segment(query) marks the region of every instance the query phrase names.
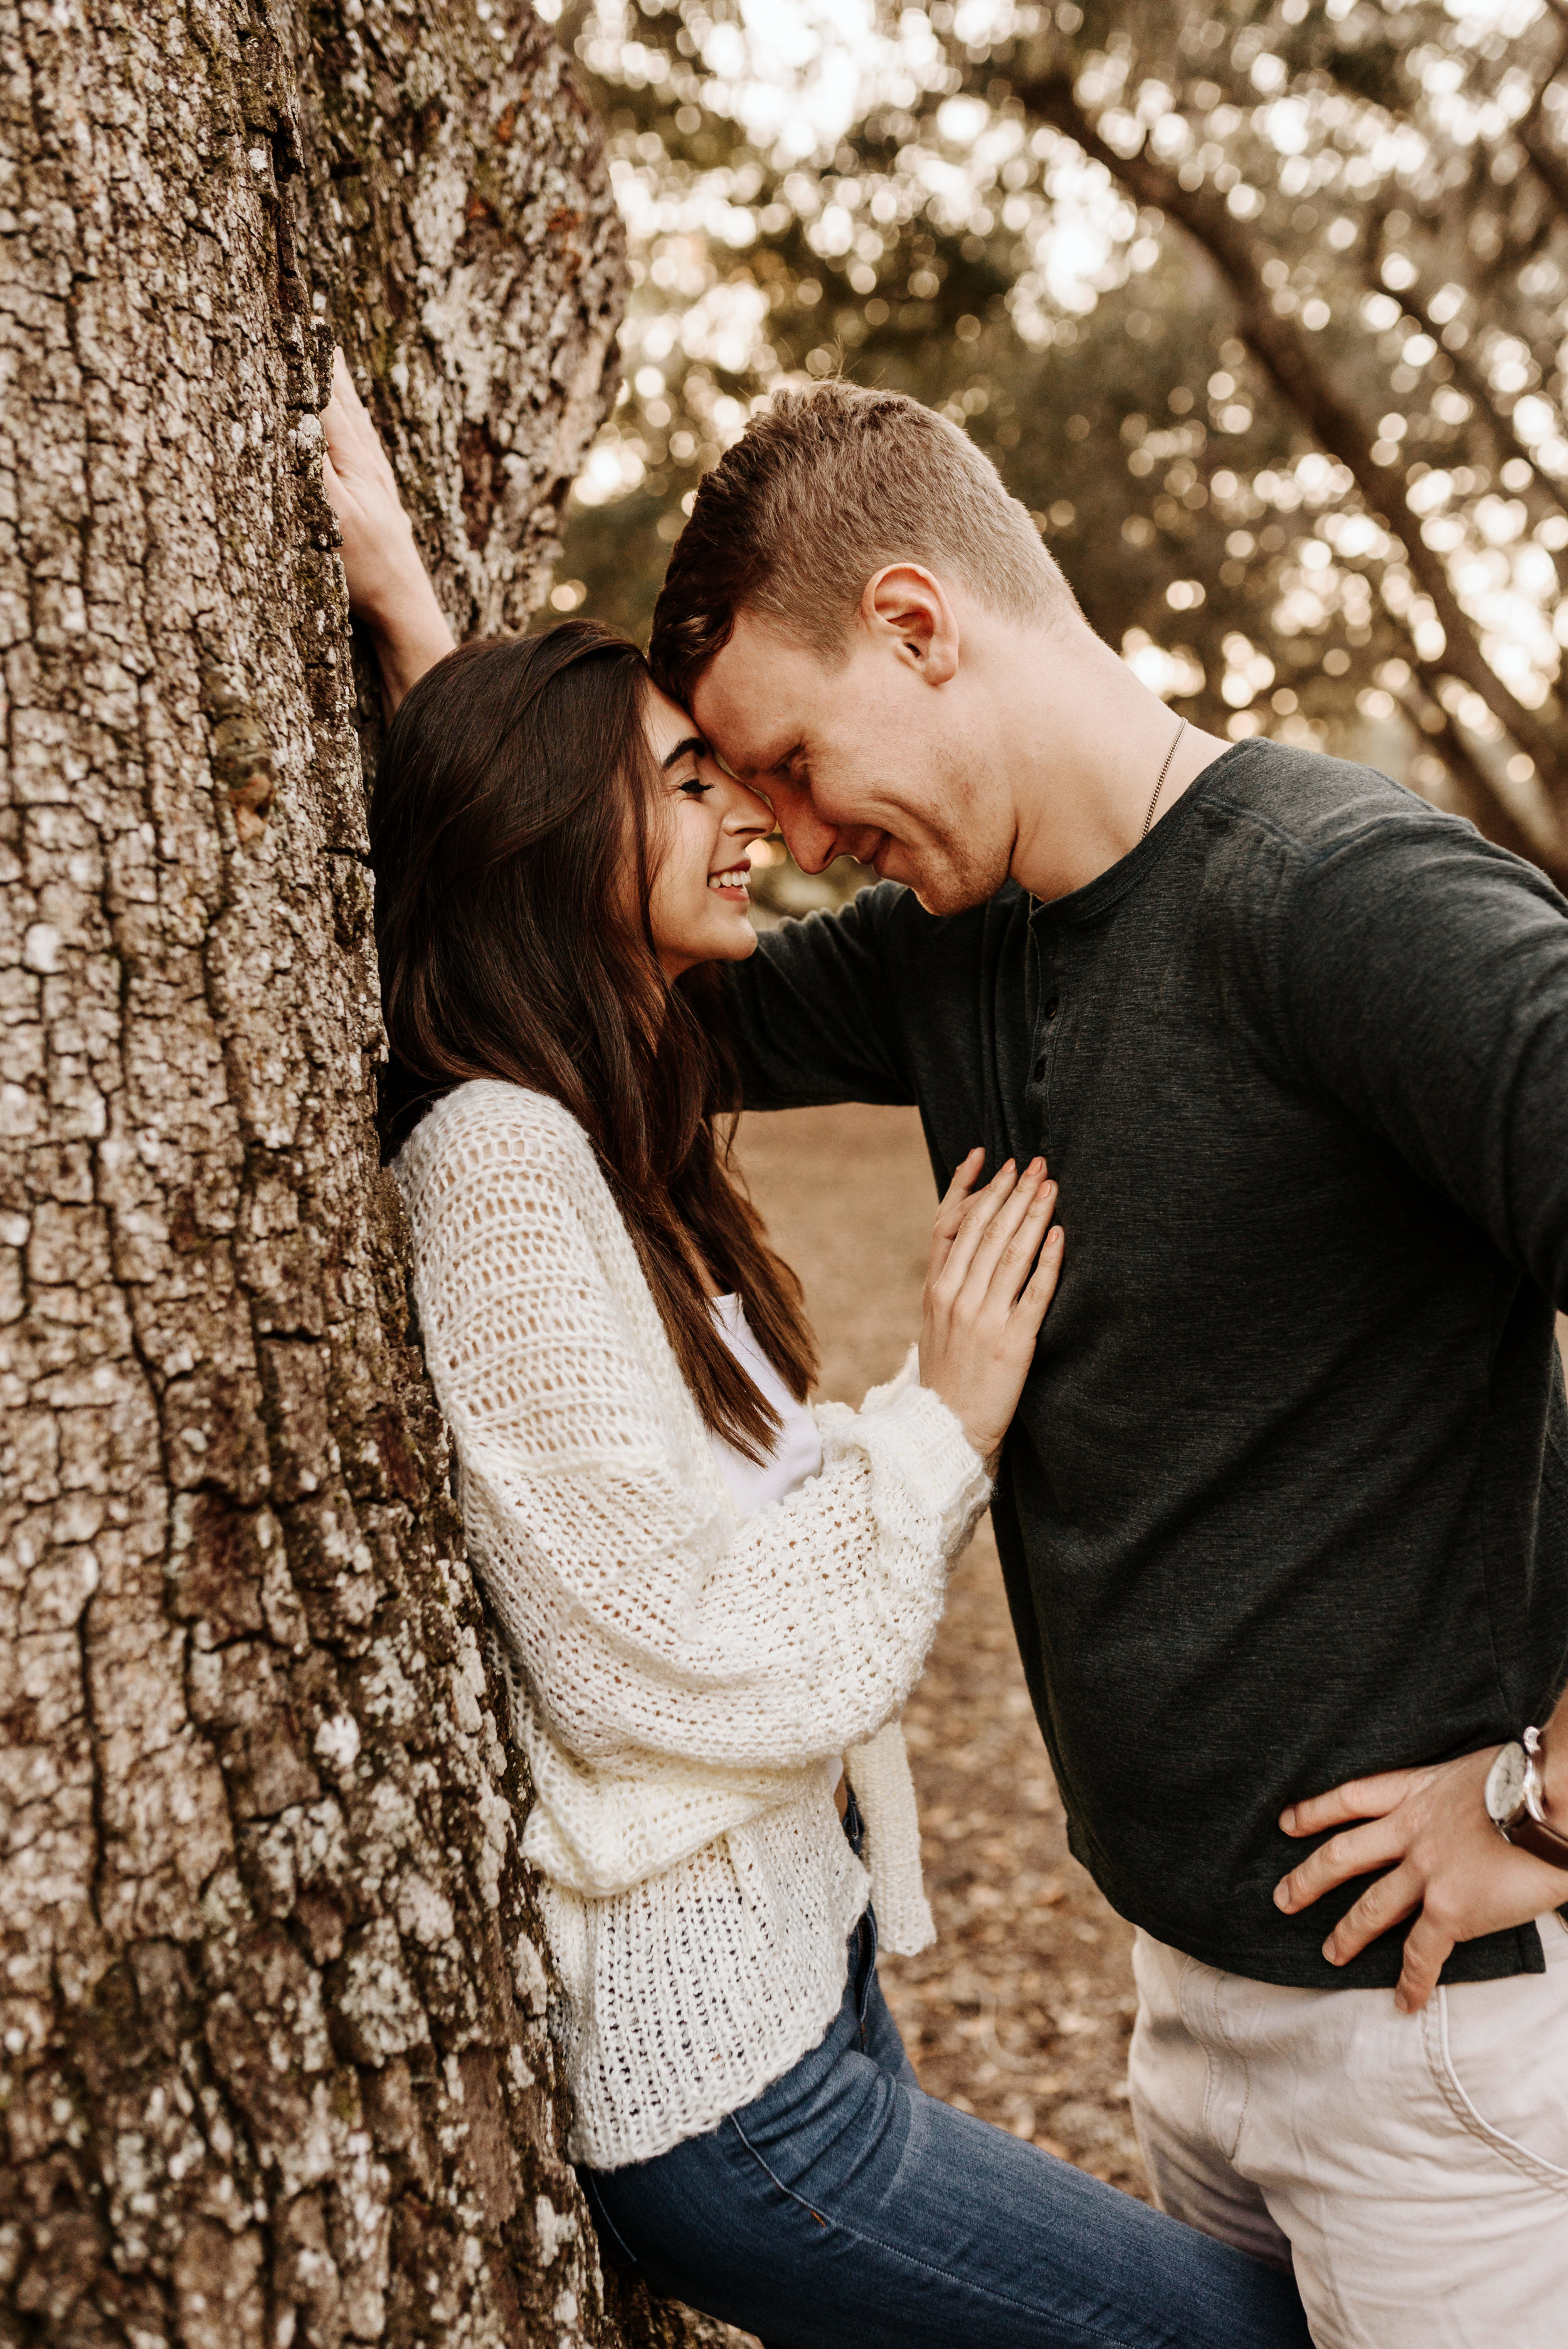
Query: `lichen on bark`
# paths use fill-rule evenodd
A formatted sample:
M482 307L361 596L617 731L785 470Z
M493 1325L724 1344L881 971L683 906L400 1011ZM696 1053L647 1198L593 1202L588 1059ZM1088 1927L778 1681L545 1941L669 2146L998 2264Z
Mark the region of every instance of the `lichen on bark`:
M404 1230L372 1127L379 1033L360 738L343 577L320 482L320 409L334 336L343 341L401 468L441 592L459 630L521 625L544 587L561 499L611 390L622 247L592 121L547 32L519 1L1 0L0 876L1 1719L0 2333L5 2340L256 2349L362 2342L599 2344L665 2323L628 2298L618 2334L569 2168L542 1941L516 1840L521 1788L498 1733L483 1630L407 1301Z

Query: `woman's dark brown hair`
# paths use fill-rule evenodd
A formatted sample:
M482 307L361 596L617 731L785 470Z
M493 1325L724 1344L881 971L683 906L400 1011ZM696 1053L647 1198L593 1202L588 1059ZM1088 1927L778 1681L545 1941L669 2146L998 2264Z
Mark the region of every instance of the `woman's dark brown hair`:
M740 1297L756 1338L791 1392L804 1400L816 1367L797 1279L768 1246L759 1219L731 1177L722 1120L737 1092L722 1034L717 974L699 968L671 987L658 964L646 911L656 840L653 763L645 733L649 673L638 649L590 621L568 621L536 637L468 644L441 661L409 692L396 715L376 780L370 825L385 1015L393 1058L383 1102L383 1140L395 1149L432 1102L467 1079L505 1079L555 1097L586 1130L629 1229L681 1369L706 1423L755 1460L767 1456L779 1418L725 1345L711 1313L700 1268Z

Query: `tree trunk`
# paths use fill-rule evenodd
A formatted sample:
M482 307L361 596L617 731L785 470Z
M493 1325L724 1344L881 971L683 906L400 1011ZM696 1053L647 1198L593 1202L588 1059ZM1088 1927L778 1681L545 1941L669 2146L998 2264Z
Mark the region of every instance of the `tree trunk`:
M365 2342L599 2344L679 2328L636 2307L616 2326L563 2147L550 1978L516 1841L521 1787L500 1742L477 1603L407 1301L403 1224L372 1130L379 1028L356 711L344 582L320 483L320 409L334 333L344 341L392 445L458 627L520 625L542 589L561 500L607 398L624 268L593 124L548 33L517 0L4 0L3 536L4 1196L0 1201L5 1642L0 2339L231 2349Z

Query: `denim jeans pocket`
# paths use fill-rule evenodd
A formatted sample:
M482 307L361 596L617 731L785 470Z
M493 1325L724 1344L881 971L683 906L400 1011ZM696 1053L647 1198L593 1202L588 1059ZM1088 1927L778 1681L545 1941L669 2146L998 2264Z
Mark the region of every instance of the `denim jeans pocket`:
M634 2268L642 2263L610 2214L593 2172L583 2165L576 2168L577 2178L588 2206L597 2233L607 2237L618 2254Z
M868 1906L856 1927L851 1942L851 1965L854 1986L855 2012L862 2045L865 2040L867 2008L875 1983L878 1940L874 1909Z

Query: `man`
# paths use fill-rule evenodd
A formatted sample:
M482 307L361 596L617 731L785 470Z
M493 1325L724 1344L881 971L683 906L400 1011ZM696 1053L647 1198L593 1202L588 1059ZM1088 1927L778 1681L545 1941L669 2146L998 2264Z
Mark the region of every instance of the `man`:
M804 870L849 853L882 876L839 916L784 926L728 978L746 1101L758 1109L849 1099L918 1103L940 1184L977 1141L992 1164L1044 1152L1060 1185L1068 1269L1004 1454L993 1516L1026 1675L1081 1858L1139 1934L1133 2105L1158 2199L1203 2228L1296 2269L1317 2341L1336 2349L1556 2349L1568 2312L1568 1428L1553 1305L1568 1305L1568 907L1540 874L1372 771L1259 740L1231 746L1179 723L1091 632L1026 516L964 435L909 400L830 383L779 398L704 481L657 606L651 658L727 769L768 795ZM1484 1793L1495 1755L1544 1729L1544 1756L1511 1752Z

